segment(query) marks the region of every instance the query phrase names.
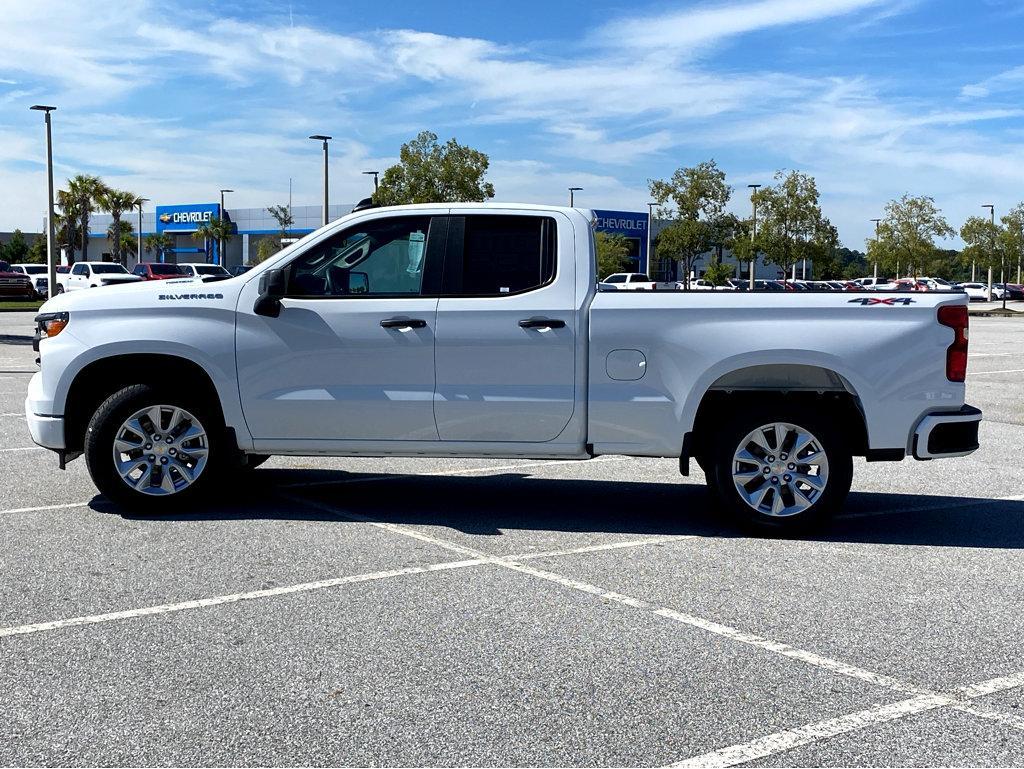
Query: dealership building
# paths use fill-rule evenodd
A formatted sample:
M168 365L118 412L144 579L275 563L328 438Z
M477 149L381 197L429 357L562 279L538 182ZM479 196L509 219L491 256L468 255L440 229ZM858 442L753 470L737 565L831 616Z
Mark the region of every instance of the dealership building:
M224 217L232 226L234 234L220 254L217 243L198 240L193 236L201 225L221 216L220 203L186 203L157 206L154 212L143 212L141 223L142 237L156 232L169 235L173 244L163 260L173 262L210 262L222 264L227 268L250 263L255 259L260 239L280 235L280 226L266 208L224 208ZM632 271L649 272L648 227L653 226L651 234L654 238L669 222L662 220L649 221L648 212L638 212L594 209L596 230L623 236L626 240ZM110 260L113 249L106 232L111 222L111 216L98 214L90 218L89 255L90 260ZM295 206L291 210L294 221L288 232L290 237L301 237L321 227L322 206ZM336 204L329 207L329 220L333 221L349 213L355 204ZM759 262L755 269L759 277L777 277L778 269ZM735 265L738 275L746 276L746 264L739 265L727 251L723 256L723 262ZM707 254L695 262L695 274L701 275L713 255ZM139 230L138 211L123 215L123 219L131 223L134 230ZM675 274L654 274L651 278L664 280L679 279ZM157 256L146 253L143 239L143 261L155 261ZM132 268L136 261L136 253L129 253L127 267Z

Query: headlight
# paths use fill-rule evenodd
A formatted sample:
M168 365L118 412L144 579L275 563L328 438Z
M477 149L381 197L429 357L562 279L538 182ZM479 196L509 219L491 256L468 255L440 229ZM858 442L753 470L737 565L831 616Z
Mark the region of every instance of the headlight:
M40 339L45 338L51 338L59 334L67 325L69 321L69 314L66 312L57 312L53 313L44 313L36 316L35 320L37 329L37 335Z

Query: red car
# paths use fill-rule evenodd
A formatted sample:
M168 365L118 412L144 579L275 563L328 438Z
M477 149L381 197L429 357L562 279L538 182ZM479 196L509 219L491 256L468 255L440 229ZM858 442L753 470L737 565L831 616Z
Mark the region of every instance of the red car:
M14 298L28 300L35 299L35 292L31 278L27 275L12 271L9 263L0 260L0 298Z
M184 277L176 264L166 263L140 263L133 269L132 274L142 277L145 280L160 280Z

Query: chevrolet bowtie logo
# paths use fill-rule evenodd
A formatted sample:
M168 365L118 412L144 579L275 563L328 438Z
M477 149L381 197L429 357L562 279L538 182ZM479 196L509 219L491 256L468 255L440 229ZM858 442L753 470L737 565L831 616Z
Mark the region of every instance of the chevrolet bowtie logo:
M159 216L159 220L164 223L168 223L171 222L172 218L171 214L164 213Z

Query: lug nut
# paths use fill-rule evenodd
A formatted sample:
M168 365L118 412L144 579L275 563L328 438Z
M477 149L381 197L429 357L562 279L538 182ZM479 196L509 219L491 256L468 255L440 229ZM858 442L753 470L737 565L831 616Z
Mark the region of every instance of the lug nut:
M777 485L779 481L778 477L774 476L773 475L770 482Z
M775 457L773 455L769 455L767 458L767 462L769 462L770 463L775 461Z
M792 471L795 470L796 466L794 463L789 463L787 467L788 467L788 469Z
M788 457L789 456L785 453L781 453L780 455L780 459L783 461L785 461Z
M166 439L166 443L170 444L173 443L173 438L169 436Z
M150 443L146 443L144 447L147 451L148 450L152 449L152 444Z
M176 456L177 452L176 453L176 449L172 448L169 450L169 454L172 456Z
M162 440L161 439L161 435L157 434L153 436L153 440L156 441Z
M161 464L167 464L168 460L167 457L161 457L161 461L160 459Z
M764 467L763 470L764 475L769 475L771 471L771 468L769 467Z
M789 474L787 474L783 476L783 481L787 483L791 482L792 478Z
M150 454L148 458L150 462L155 461L155 455Z

